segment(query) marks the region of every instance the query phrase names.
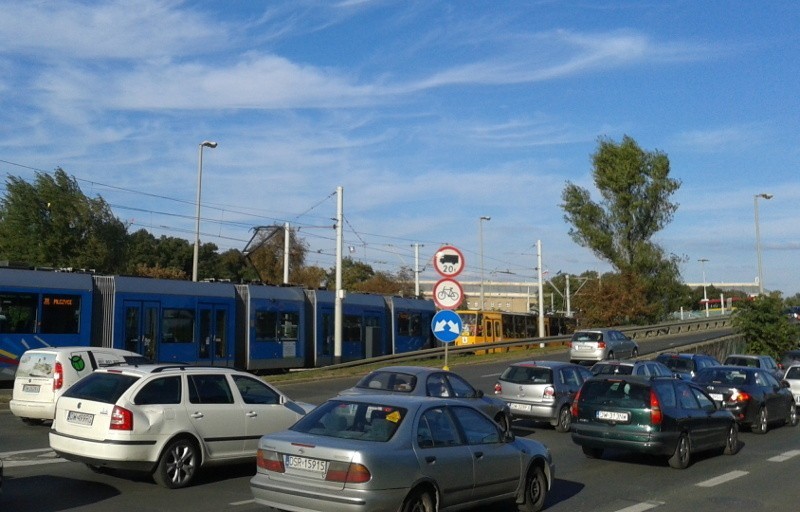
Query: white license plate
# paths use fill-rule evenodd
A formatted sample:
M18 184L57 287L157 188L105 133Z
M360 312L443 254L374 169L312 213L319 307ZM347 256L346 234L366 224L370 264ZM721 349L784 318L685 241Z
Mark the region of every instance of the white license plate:
M577 350L582 351L588 351L593 349L594 348L590 345L578 345L577 348Z
M40 390L40 385L25 384L24 386L23 384L23 392L28 393L36 393L38 394Z
M67 422L83 425L90 426L93 422L94 414L85 413L76 411L69 411L67 417Z
M722 402L723 400L723 394L711 393L708 395L714 400L718 402Z
M324 474L327 472L328 462L323 460L288 455L284 455L284 463L287 469L293 469L307 471L315 473Z
M512 410L527 411L531 411L531 405L528 404L510 403L508 407Z
M620 421L625 422L629 421L629 412L618 412L597 410L596 415L597 419L612 421Z

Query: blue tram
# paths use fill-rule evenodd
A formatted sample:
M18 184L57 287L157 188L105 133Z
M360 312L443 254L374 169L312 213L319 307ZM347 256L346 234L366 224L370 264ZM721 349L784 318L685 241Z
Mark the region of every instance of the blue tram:
M186 281L0 268L0 380L12 380L20 356L26 349L42 346L90 345L128 349L145 355L154 361L229 366L255 372L325 366L335 363L417 350L434 346L430 325L435 309L432 301L367 294L351 293L343 301L343 335L340 359L334 356L334 292L279 286Z
M89 345L91 339L93 288L91 275L62 272L7 269L0 268L0 380L13 380L19 358L23 352L29 349L54 345Z

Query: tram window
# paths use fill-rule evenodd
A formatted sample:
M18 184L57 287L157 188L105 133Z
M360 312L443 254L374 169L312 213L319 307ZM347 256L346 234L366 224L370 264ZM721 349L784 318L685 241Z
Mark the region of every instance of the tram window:
M195 314L193 310L185 309L164 309L163 313L162 324L163 341L166 343L190 343L194 341Z
M45 334L79 334L80 311L80 296L73 295L42 295L42 318L40 331Z
M0 333L11 334L9 333L30 334L35 333L37 303L37 298L35 294L15 293L4 293L0 295Z
M297 341L298 335L299 314L295 313L281 313L281 321L279 327L279 333L282 341Z
M277 333L277 313L269 311L257 311L255 317L255 337L256 341L276 341Z
M397 323L398 335L405 336L419 336L421 333L421 314L410 314L405 312L398 315Z
M362 341L362 332L361 317L352 315L345 315L343 319L343 341Z

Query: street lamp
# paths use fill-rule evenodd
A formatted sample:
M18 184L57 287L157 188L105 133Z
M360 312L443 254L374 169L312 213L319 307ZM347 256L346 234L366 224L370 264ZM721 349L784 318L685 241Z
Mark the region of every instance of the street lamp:
M483 247L483 221L490 221L492 217L486 216L481 216L479 219L479 231L480 253L480 269L481 273L480 288L480 310L484 310L484 270Z
M705 263L710 260L703 258L698 260L701 264L702 269L703 285L703 300L705 307L706 317L709 317L709 307L707 293L706 282Z
M758 199L761 198L768 200L772 199L773 195L766 193L762 193L754 195L754 208L755 222L756 244L757 260L758 270L758 283L759 295L762 295L764 291L763 284L763 277L762 260L760 238L759 216Z
M212 149L217 147L217 142L205 141L199 144L198 172L197 185L196 208L196 218L195 239L193 259L193 277L192 279L195 283L198 279L199 246L200 244L200 215L201 193L202 175L203 147L213 148Z

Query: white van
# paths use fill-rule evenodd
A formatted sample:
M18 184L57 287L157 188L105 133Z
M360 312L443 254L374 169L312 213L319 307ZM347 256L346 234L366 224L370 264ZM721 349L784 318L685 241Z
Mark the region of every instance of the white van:
M57 400L67 389L84 376L89 374L98 368L116 365L150 363L148 359L138 353L119 349L99 347L48 347L28 350L21 356L15 377L12 398L9 404L11 412L28 424L37 424L54 418L55 406Z

